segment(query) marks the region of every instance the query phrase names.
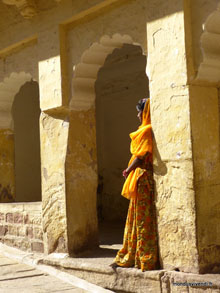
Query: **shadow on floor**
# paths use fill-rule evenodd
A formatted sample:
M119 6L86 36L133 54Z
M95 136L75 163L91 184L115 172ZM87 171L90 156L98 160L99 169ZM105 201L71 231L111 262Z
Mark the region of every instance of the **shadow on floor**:
M121 222L120 223L114 222L102 222L100 223L99 224L99 244L102 245L109 245L107 246L114 245L122 245L123 241L124 225L126 224Z
M78 256L78 257L83 258L113 258L115 257L117 252L122 246L123 241L124 225L123 223L109 222L101 222L103 223L99 223L99 247L96 248L91 250L85 251L79 255Z

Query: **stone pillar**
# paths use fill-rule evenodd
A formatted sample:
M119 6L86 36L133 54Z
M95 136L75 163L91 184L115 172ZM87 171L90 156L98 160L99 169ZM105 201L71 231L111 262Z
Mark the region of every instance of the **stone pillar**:
M185 36L184 11L183 0L178 2L177 12L151 22L147 23L148 47L148 62L150 77L151 113L154 136L154 170L156 186L156 200L158 215L158 227L159 243L161 262L162 267L166 269L172 269L177 268L182 271L195 273L199 271L199 264L196 229L196 220L194 178L190 117L190 99L189 88L187 85L187 70Z
M200 42L203 59L197 69L197 75L193 85L190 88L190 97L191 119L193 143L194 183L196 195L197 231L197 235L200 266L200 271L204 273L209 272L220 273L220 218L219 214L220 208L220 202L219 198L220 188L220 161L219 152L220 148L219 139L219 123L220 107L219 99L220 69L220 52L219 48L220 40L220 3L216 8L208 17L203 25L203 32L200 37ZM194 51L199 52L197 47Z
M96 146L95 123L95 108L85 111L68 111L68 80L66 70L65 32L62 30L55 29L42 33L39 37L38 43L39 51L39 76L41 115L40 123L41 145L42 183L42 195L43 225L45 252L50 253L55 251L60 252L66 252L74 255L85 249L98 244L97 234L98 230L97 225L96 205L97 179Z
M55 251L60 252L68 252L67 230L66 201L65 174L65 160L67 148L68 132L69 125L67 116L63 106L61 69L60 42L59 29L55 28L48 31L45 31L39 35L38 44L39 68L40 105L42 113L40 119L41 160L42 194L42 206L44 242L45 252L50 253Z
M196 205L197 244L198 245L199 261L199 271L202 273L220 273L220 218L219 214L220 210L220 202L219 198L220 190L220 182L219 131L219 115L218 92L217 88L201 86L190 86L190 104L192 137L194 174L194 186Z
M149 22L147 25L150 80L151 106L152 123L154 134L154 175L156 187L156 200L158 215L158 229L161 264L164 269L178 269L182 271L196 273L212 272L213 269L217 271L217 265L220 261L219 210L219 175L220 171L219 152L219 128L218 95L216 88L189 84L194 74L192 50L190 49L191 45L189 10L188 1L178 1L178 11L156 21Z
M70 112L69 129L68 150L66 160L66 184L67 202L68 240L69 252L72 254L76 254L82 251L89 249L98 245L98 236L97 215L96 206L98 181L97 174L96 141L95 107L89 108L91 109L78 111L73 110Z

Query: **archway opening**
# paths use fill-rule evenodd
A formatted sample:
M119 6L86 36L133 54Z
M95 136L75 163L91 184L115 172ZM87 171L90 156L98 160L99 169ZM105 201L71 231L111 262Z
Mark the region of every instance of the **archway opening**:
M137 117L136 105L138 100L149 95L149 82L145 72L146 68L146 56L143 54L142 49L139 45L129 44L125 44L120 48L116 48L105 60L104 64L99 71L95 85L96 99L96 121L97 143L98 178L97 201L97 212L99 224L99 241L101 245L121 244L123 239L123 231L127 213L129 201L121 196L121 191L124 181L122 171L126 168L131 155L130 152L130 142L129 133L136 130L139 124Z
M26 82L15 96L12 107L12 113L14 125L15 160L15 202L26 202L41 201L41 179L40 156L40 144L39 121L40 112L39 99L39 88L38 83L34 81Z

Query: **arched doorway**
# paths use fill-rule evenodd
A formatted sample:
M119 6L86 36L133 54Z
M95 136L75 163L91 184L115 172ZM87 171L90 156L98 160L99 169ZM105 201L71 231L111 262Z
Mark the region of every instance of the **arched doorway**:
M122 197L120 193L124 182L122 172L127 166L130 156L130 142L129 133L137 129L138 125L137 112L135 107L138 100L149 95L149 88L148 79L145 72L146 66L146 58L143 54L141 46L132 44L124 44L121 48L114 49L112 53L108 55L103 66L99 70L95 86L96 94L96 124L97 146L98 179L97 202L97 207L100 235L100 242L106 244L110 241L108 235L102 235L106 231L115 230L111 234L111 243L122 241L123 230L128 208L128 200ZM116 235L117 237L113 240Z
M34 81L26 82L15 96L12 106L12 113L14 126L15 160L15 201L24 202L41 201L41 177L40 154L40 144L39 121L40 112L39 99L39 88L38 83Z
M132 39L128 36L123 36L116 34L111 38L107 36L102 37L99 43L95 43L83 53L80 63L74 67L73 94L70 104L70 122L68 148L66 164L67 188L67 205L68 237L69 251L76 252L91 247L97 238L97 214L99 214L99 244L117 244L118 238L122 243L123 229L127 211L128 201L120 195L123 182L122 171L126 167L130 157L129 150L129 133L137 129L138 123L135 106L138 100L148 94L148 80L145 73L146 65L146 58L143 54L141 46L133 43ZM122 227L116 233L105 226L106 222L114 225L109 228L115 230L115 222L117 227ZM108 233L103 239L102 235L103 231ZM117 240L112 240L112 235L116 235ZM111 239L109 243L109 234Z
M17 95L20 95L22 89L22 85L28 84L32 79L31 73L23 72L18 73L13 72L3 80L0 84L0 130L1 152L0 181L0 202L9 202L20 201L20 199L15 197L15 145L14 124L12 112L13 103ZM23 108L23 116L28 110L27 105L21 103ZM31 176L31 170L28 175ZM29 96L31 100L31 95L29 95ZM39 96L38 89L37 91ZM28 196L31 197L31 194Z

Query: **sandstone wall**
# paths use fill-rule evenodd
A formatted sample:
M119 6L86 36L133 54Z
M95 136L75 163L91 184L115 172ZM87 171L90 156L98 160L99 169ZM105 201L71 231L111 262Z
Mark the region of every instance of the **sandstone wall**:
M55 251L76 253L92 244L97 245L97 219L96 208L97 174L96 124L95 113L95 83L108 55L116 48L122 48L123 44L133 44L141 46L144 54L149 54L147 70L150 77L151 108L154 137L154 165L157 207L158 213L158 228L161 263L166 269L175 268L188 272L198 272L201 267L209 263L214 264L219 248L218 228L218 186L219 182L218 147L218 130L217 93L216 89L189 85L194 77L201 58L201 53L198 45L203 22L208 14L217 4L216 0L210 1L154 0L116 1L112 0L80 1L63 0L57 5L50 1L46 4L39 4L38 13L30 20L23 19L13 7L9 18L5 17L7 9L1 2L0 37L0 103L3 110L0 120L2 132L0 146L3 153L10 150L0 170L1 174L7 164L7 175L4 180L4 187L9 185L13 200L13 141L12 131L8 136L8 129L13 129L10 116L11 104L21 85L32 77L37 80L39 76L41 116L40 121L41 147L43 228L45 249L47 253ZM204 132L208 133L209 144L204 139ZM206 200L210 193L210 201Z
M0 204L0 241L8 245L16 247L23 250L29 251L44 252L43 238L42 219L41 202L36 202L34 203L26 203L28 204L20 203L5 203Z
M220 174L219 163L219 105L218 90L220 78L219 77L219 63L220 59L218 47L219 29L219 1L192 1L190 7L191 11L190 18L186 18L193 23L186 37L187 50L190 61L188 65L188 80L191 85L189 88L190 102L190 118L192 138L192 143L194 174L194 183L196 210L196 223L200 268L200 272L220 271L219 263L220 259L220 241L218 227L220 222L216 212L219 208L219 178ZM192 44L190 39L192 37Z
M1 130L0 133L0 142L1 150L0 154L1 158L0 173L1 181L0 202L11 202L15 200L15 188L14 167L14 135L12 131L8 129L9 130Z
M151 104L151 109L152 125L155 137L154 146L154 169L156 188L158 219L158 225L159 243L162 266L169 269L176 268L185 271L197 272L198 268L198 256L196 238L196 228L195 195L193 187L193 168L190 117L189 92L187 84L187 66L185 56L185 39L184 12L183 1L175 2L177 9L181 11L170 15L157 21L152 21L147 24L149 56L150 87L150 91L152 99ZM162 1L157 1L158 8Z
M90 245L97 244L97 223L96 200L98 183L96 153L96 137L95 102L96 98L95 87L95 83L98 77L97 73L104 63L108 55L112 53L115 48L122 48L123 42L132 44L132 37L134 42L140 42L145 53L146 51L146 3L142 1L130 2L129 0L125 8L124 3L115 7L109 9L97 11L95 16L87 19L83 17L81 21L69 25L66 37L69 85L68 91L71 98L70 109L71 107L68 149L66 164L67 197L67 220L75 224L75 228L69 229L69 246L73 252L77 245L79 250ZM123 209L115 205L113 209L113 218L116 214L121 216ZM118 202L122 199L110 199L105 207L105 211L109 214L108 210L113 201ZM120 198L121 187L117 189L111 185L111 189L114 189L115 195ZM141 27L137 28L134 21L137 17ZM81 204L81 216L78 215L80 206ZM84 219L82 221L82 215L84 215ZM119 21L111 21L114 19ZM79 233L81 228L81 236Z
M194 187L196 195L197 235L201 272L205 272L210 271L215 268L219 267L220 255L220 244L219 221L219 217L218 215L220 207L219 195L220 173L219 144L219 125L218 92L216 88L208 87L190 86L190 97L191 121L192 129L193 145L194 181Z
M44 232L45 250L48 254L54 251L64 252L67 248L67 230L66 207L66 192L65 169L65 162L67 151L67 146L69 123L63 113L50 115L41 112L40 123L41 149L41 170L42 178L41 176L42 184L42 200L43 220L42 220Z
M71 111L69 119L69 126L68 147L65 164L66 186L66 191L67 195L66 200L66 204L68 240L68 245L70 253L75 254L94 247L98 245L98 234L96 205L97 187L97 163L95 127L95 109L93 108L86 111Z

